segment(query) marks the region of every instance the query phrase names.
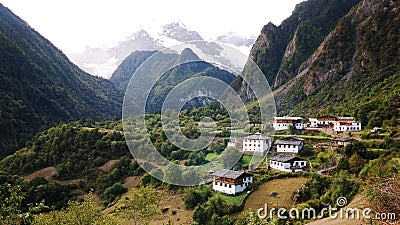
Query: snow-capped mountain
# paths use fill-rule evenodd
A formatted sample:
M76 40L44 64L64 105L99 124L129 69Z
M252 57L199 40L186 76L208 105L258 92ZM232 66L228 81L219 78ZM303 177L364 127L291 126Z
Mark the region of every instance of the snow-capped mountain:
M69 59L76 64L82 69L87 72L94 75L98 75L102 77L109 78L116 69L129 54L135 51L150 51L159 50L166 47L179 46L175 50L179 52L184 48L189 47L182 43L197 41L202 41L203 39L198 32L190 30L181 22L174 22L160 27L144 29L138 31L123 41L121 41L112 46L106 47L87 47L83 52L79 53L68 54ZM196 43L193 50L204 60L216 61L234 68L233 71L237 72L242 69L246 60L241 57L230 62L223 58L228 54L222 50L223 48L214 44ZM247 56L250 51L251 45L254 43L255 39L244 37L230 32L229 34L218 37L215 41L227 44L227 46L233 47L239 50Z
M238 47L242 47L240 46L251 48L251 46L255 43L256 37L254 36L246 37L238 34L236 33L230 32L227 34L216 37L216 41L228 44L231 44Z
M188 30L184 24L180 22L174 22L163 26L163 30L162 35L182 42L195 41L203 40L203 39L196 31L192 31Z

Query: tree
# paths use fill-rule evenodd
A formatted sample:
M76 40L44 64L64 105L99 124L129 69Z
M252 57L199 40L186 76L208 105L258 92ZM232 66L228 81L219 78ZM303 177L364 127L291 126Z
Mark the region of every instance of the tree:
M348 160L350 171L350 172L355 173L361 172L360 171L367 162L365 159L361 158L359 154L355 153L348 159L350 160Z
M217 160L222 163L223 163L224 167L225 168L229 169L233 167L240 159L242 155L242 153L238 148L234 147L228 147L223 151L221 155Z
M43 225L66 224L89 225L95 224L98 225L116 225L119 223L110 216L102 214L100 210L96 208L93 200L93 196L90 192L89 194L85 196L83 202L79 201L70 201L65 209L60 211L53 211L49 213L45 214L41 214L34 216L33 225Z
M170 162L165 172L164 177L164 181L170 184L179 184L181 181L182 183L182 170L179 165L175 164L176 163Z
M0 224L15 224L20 223L21 219L20 213L21 214L20 208L21 204L21 203L24 198L21 188L19 185L11 186L13 185L7 184L9 185L6 185L8 190L6 191L9 193L1 193L0 191L0 195L7 195L4 199L4 200L0 202Z
M267 224L269 223L262 219L260 219L256 213L249 211L247 211L242 214L241 215L236 222L235 225L269 225ZM269 216L268 214L267 216Z
M137 189L133 188L131 191L131 197L129 198L127 197L121 201L122 205L117 210L118 214L122 215L122 218L133 219L135 225L140 221L142 225L146 221L151 217L159 213L158 207L159 195L155 193L153 187L147 186L149 187L144 187Z
M183 200L185 204L185 208L186 207L189 209L193 209L198 205L206 202L213 194L213 193L209 187L205 185L201 185L201 186L189 188L185 190L185 192L183 196Z

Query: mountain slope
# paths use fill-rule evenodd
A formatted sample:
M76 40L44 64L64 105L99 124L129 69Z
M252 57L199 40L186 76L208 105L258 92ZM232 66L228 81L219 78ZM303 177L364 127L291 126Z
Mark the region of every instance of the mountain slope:
M78 120L82 118L104 119L120 115L122 93L109 81L85 73L68 61L67 57L47 40L31 28L22 20L0 4L0 128L0 157L7 155L23 145L26 139L38 131L64 121Z
M128 56L128 57L124 59L114 72L109 80L118 86L121 90L125 90L131 77L139 66L148 58L155 53L157 52L155 51L136 51L132 53Z
M360 0L308 0L297 5L291 16L282 22L281 26L276 26L270 22L264 26L250 53L250 57L260 68L265 75L272 88L275 89L296 76L301 65L317 48L327 35L336 25L339 19L345 15ZM243 74L246 75L246 70Z
M283 112L304 112L308 114L320 114L329 113L333 114L339 112L355 115L367 125L372 126L381 126L384 120L389 120L397 114L396 109L400 104L398 100L400 96L400 17L400 3L396 1L384 0L386 1L364 0L347 15L341 19L334 31L328 35L326 39L307 61L306 66L296 79L289 83L285 89L279 90L276 94L279 107Z
M236 77L234 74L219 68L207 62L203 61L189 48L185 48L180 54L172 53L144 51L142 52L138 51L133 53L125 59L113 74L110 80L122 90L126 89L131 78L136 71L146 59L152 58L140 72L152 79L152 76L161 75L161 76L156 82L148 97L147 109L150 112L156 112L161 109L162 103L169 92L177 85L183 81L196 76L207 76L219 79L229 85ZM202 99L202 103L197 101L189 103L193 106L205 105L209 103L209 99ZM204 90L193 90L193 96L196 93L206 91ZM190 100L190 96L188 96L186 100ZM136 92L140 90L135 90Z

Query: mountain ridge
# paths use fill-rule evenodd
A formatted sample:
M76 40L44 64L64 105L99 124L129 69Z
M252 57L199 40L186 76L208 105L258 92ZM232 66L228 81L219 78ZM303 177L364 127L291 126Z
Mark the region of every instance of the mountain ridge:
M161 30L153 29L148 30L142 29L136 32L125 40L118 43L113 46L101 48L99 47L88 47L81 53L73 53L69 54L70 59L84 70L92 74L100 75L109 78L122 62L127 57L133 52L138 51L155 51L189 42L203 41L204 40L198 32L189 29L181 22L173 22L158 28ZM229 32L228 34L217 37L216 41L239 48L242 51L247 51L254 42L254 39L247 37L243 37Z
M122 94L112 83L104 79L87 74L70 62L66 56L46 39L34 30L24 21L14 14L7 8L0 4L0 63L0 99L2 103L0 110L1 117L0 122L2 133L0 140L1 158L22 146L27 139L40 130L53 126L60 122L66 122L83 118L102 119L115 117L120 115Z

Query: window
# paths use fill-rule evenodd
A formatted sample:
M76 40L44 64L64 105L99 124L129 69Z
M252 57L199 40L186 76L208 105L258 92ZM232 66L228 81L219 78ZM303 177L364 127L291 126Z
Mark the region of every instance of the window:
M219 183L220 186L222 186L222 183Z
M227 184L225 182L224 186L227 187Z
M229 184L229 188L231 188L231 184Z
M214 185L218 185L218 182L214 182Z

